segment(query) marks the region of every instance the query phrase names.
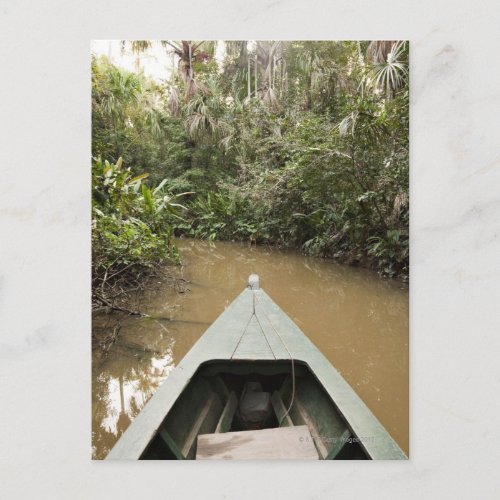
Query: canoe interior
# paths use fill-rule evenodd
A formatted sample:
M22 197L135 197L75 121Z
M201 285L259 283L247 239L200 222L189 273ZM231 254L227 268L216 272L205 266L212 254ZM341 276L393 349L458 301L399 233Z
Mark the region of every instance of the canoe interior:
M200 366L194 376L181 393L141 456L142 460L155 460L196 459L197 436L205 434L275 428L287 426L308 426L320 459L369 459L360 442L347 425L338 409L305 363L295 362L295 390L294 403L288 416L282 418L290 404L292 393L291 362L285 360L275 361L244 361L227 360L205 363ZM257 425L246 423L239 415L238 405L244 388L248 382L260 382L262 390L270 394L272 410L265 420Z

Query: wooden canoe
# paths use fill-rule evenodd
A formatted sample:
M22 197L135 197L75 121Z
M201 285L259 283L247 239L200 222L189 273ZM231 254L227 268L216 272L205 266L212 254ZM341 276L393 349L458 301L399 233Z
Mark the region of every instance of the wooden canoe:
M211 458L234 459L407 459L406 455L347 382L295 324L259 286L258 277L252 274L248 287L227 308L207 330L160 387L114 446L106 459L207 459ZM250 403L250 414L243 406L249 402L250 396L255 397L260 409Z

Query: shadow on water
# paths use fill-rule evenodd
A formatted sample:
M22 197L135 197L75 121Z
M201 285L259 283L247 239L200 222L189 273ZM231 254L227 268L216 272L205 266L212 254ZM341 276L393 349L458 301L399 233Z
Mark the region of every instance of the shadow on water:
M382 279L371 271L344 266L332 262L268 248L220 242L216 244L192 240L179 240L178 246L183 258L183 277L189 281L186 293L178 294L165 285L145 294L144 301L152 318L125 317L116 341L104 356L99 348L93 349L93 407L92 440L94 458L104 458L119 437L158 387L206 329L244 288L250 273L260 274L262 287L295 322L342 374L405 451L408 452L408 287L404 283ZM111 329L109 317L98 315L93 318L93 330L101 332Z

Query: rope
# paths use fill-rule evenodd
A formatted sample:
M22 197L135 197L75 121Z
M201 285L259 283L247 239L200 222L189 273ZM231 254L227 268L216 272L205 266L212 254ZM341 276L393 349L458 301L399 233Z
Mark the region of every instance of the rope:
M251 316L250 317L236 345L236 346L231 355L231 359L232 359L242 340L244 335L247 330L250 323L250 322L255 314L255 302L254 304L254 309Z
M257 321L267 343L270 351L275 359L276 359L276 355L275 355L273 350L272 349L266 334L265 333L264 329L257 315L255 315ZM255 298L255 293L254 296Z
M294 402L295 392L295 378L294 359L291 353L282 337L271 321L270 318L265 309L260 301L259 297L255 294L255 290L253 290L253 295L254 313L258 322L267 341L267 337L265 334L261 324L255 312L255 298L263 310L264 314L272 328L280 340L283 345L289 356L291 361L292 381L292 395L291 400L289 406L287 410L284 414L279 422L279 427L281 427L282 423L291 410Z
M244 336L253 317L255 316L257 322L263 334L270 351L275 359L277 359L272 349L266 334L258 317L256 313L255 301L256 297L255 293L253 293L253 309L252 314L249 319L241 335L231 356L231 360L232 359L240 344Z

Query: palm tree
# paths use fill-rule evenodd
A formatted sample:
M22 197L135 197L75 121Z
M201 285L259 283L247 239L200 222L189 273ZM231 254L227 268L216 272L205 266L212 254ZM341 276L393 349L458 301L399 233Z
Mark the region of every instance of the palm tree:
M161 40L161 45L166 48L177 56L179 60L179 72L185 85L185 92L187 97L193 96L201 85L196 81L193 64L195 61L202 62L213 58L216 45L216 41L191 41L183 40L179 41ZM152 42L148 40L139 40L130 42L133 51L137 53L144 52L152 46ZM122 41L122 47L127 42Z
M393 98L396 92L404 86L408 78L408 58L407 43L403 41L372 41L368 47L367 52L367 56L372 65L375 85L384 90L388 98Z
M368 61L372 64L384 63L387 59L388 54L392 51L393 46L398 42L394 40L387 41L381 40L376 40L369 43L367 50L367 55Z
M226 41L226 52L234 61L229 69L225 70L226 75L231 77L236 74L241 83L246 82L246 92L248 100L252 95L260 98L269 105L274 106L278 105L277 84L279 69L283 61L283 47L286 42L278 41L255 41L255 50L249 50L249 41Z
M202 62L212 59L214 57L216 41L200 41L196 42L184 40L178 41L161 40L160 44L179 59L178 67L184 87L184 96L188 101L198 92L204 89L204 85L195 79L194 64L195 61ZM179 116L180 112L180 92L177 85L171 85L168 101L168 109L173 116ZM136 40L130 42L132 51L139 54L147 50L152 46L153 42L149 40ZM122 40L122 48L127 42Z
M189 134L194 138L203 139L204 136L208 136L214 139L222 139L224 135L228 132L228 127L224 119L224 115L226 104L223 96L220 91L220 84L219 79L215 77L211 77L203 87L196 92L187 103L186 110L186 127Z
M283 42L279 41L259 41L256 43L255 64L255 93L261 97L263 101L273 107L277 106L278 100L274 85L273 76L275 76L275 70L281 60ZM260 85L257 87L257 78L258 72L260 77Z

